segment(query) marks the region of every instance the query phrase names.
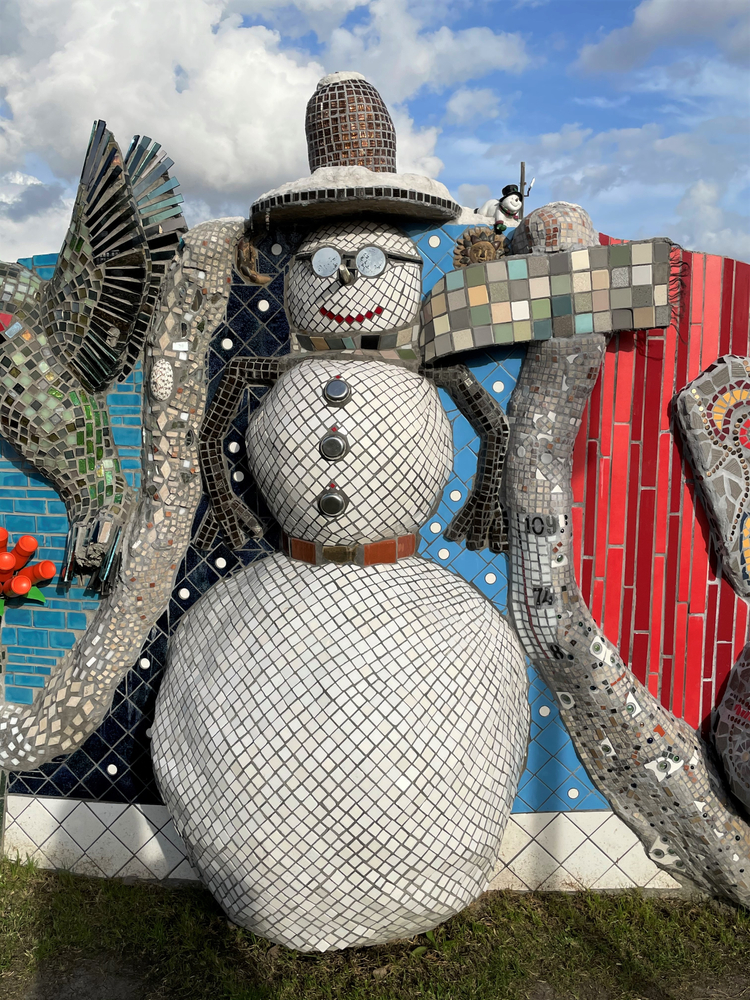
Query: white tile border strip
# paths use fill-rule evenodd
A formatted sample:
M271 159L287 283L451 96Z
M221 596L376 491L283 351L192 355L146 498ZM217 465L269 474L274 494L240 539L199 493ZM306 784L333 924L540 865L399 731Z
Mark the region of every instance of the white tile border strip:
M154 880L199 878L186 857L184 846L164 806L104 803L61 798L7 794L2 853L7 857L33 858L41 868L62 868L86 875ZM609 890L639 887L650 889L681 889L680 885L651 861L633 833L609 810L575 812L515 813L510 817L490 889L575 891L584 888Z

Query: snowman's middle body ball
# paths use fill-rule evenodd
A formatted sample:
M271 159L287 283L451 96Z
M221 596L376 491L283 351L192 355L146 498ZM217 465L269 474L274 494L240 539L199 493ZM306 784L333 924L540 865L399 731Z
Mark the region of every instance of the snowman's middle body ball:
M456 913L488 887L515 794L529 734L524 660L517 639L495 608L470 583L417 555L391 564L308 564L277 553L254 563L213 587L185 616L172 641L167 672L159 694L153 734L153 756L158 785L202 879L233 921L270 939L305 952L381 943L427 930ZM276 517L289 536L332 544L376 541L416 531L433 510L450 471L450 428L434 387L414 373L376 361L310 359L286 373L264 399L248 427L248 451L253 472ZM333 426L344 431L350 447L343 461L328 463L320 454L318 442ZM349 501L343 516L332 521L319 513L316 499L333 481ZM329 407L321 390L337 375L352 388L345 407Z

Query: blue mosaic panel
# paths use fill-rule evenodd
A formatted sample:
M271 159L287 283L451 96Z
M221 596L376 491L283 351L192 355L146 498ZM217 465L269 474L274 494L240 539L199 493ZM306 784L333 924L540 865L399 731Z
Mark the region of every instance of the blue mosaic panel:
M252 481L245 455L244 438L249 413L267 389L249 389L224 445L231 471L244 474L241 483L232 482L236 492L270 528L265 538L231 551L219 537L208 553L190 545L179 571L171 602L150 635L138 663L118 687L111 712L98 731L76 753L31 772L10 775L9 791L119 802L160 803L151 768L149 738L157 691L165 662L168 639L185 611L216 581L279 547L279 532ZM288 353L289 331L283 308L284 271L304 232L272 230L258 241L258 270L273 276L265 287L247 285L235 274L224 323L214 332L208 354L209 402L217 388L227 361L238 354L273 356ZM592 788L562 724L552 695L530 666L532 721L528 761L512 811L608 809L607 801ZM438 511L421 532L419 552L454 571L479 588L504 614L507 610L507 556L468 550L461 544L446 542L441 533L463 502L476 469L478 438L443 390L440 395L453 427L455 458L453 474L444 491ZM107 397L116 440L126 474L137 477L140 466L140 370ZM504 409L514 388L526 347L491 349L460 358ZM428 292L445 272L453 270L453 246L466 227L454 225L427 229L420 223L402 227L417 245L424 260L424 293ZM32 665L49 668L55 664L49 646L37 645L14 650L28 677L39 673ZM87 611L96 608L95 595L70 589L66 598ZM76 637L66 619L66 628L49 628L47 635L66 636L70 646ZM44 503L57 502L55 492L41 479L31 490L47 489ZM0 488L0 512L11 512L11 498ZM60 559L67 524L61 534L54 536L57 553L48 558ZM35 270L53 260L55 255L34 256ZM237 454L231 454L227 446L234 440L242 445ZM205 500L197 511L195 526L199 524L205 510ZM191 595L183 600L177 595L184 587ZM264 299L271 307L261 312L258 305ZM441 240L436 248L429 244L430 237ZM273 244L281 247L281 254L271 254ZM50 610L67 613L67 609L50 606ZM37 633L31 617L31 632Z

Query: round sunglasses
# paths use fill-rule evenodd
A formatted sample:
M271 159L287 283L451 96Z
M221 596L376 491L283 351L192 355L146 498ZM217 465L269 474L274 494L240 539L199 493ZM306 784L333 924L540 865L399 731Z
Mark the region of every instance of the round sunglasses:
M389 251L376 246L365 246L356 253L346 252L342 253L333 246L323 246L313 251L297 253L295 259L310 260L313 271L318 277L332 277L342 264L350 269L356 270L358 274L370 278L376 278L384 272L389 262L410 262L422 266L423 262L420 257Z

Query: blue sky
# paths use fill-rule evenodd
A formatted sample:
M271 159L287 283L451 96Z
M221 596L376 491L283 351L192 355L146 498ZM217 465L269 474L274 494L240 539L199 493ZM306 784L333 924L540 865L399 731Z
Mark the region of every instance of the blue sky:
M0 0L0 259L58 249L65 230L92 120L104 117L123 146L136 131L160 140L174 159L191 224L215 216L243 214L260 192L308 173L303 127L305 104L321 74L342 69L360 70L381 91L398 126L399 168L437 176L463 204L474 207L517 178L520 159L537 179L529 209L558 198L583 204L600 230L624 239L666 234L688 248L750 260L748 151L750 4L745 0L302 0L289 4L269 0L45 0Z

